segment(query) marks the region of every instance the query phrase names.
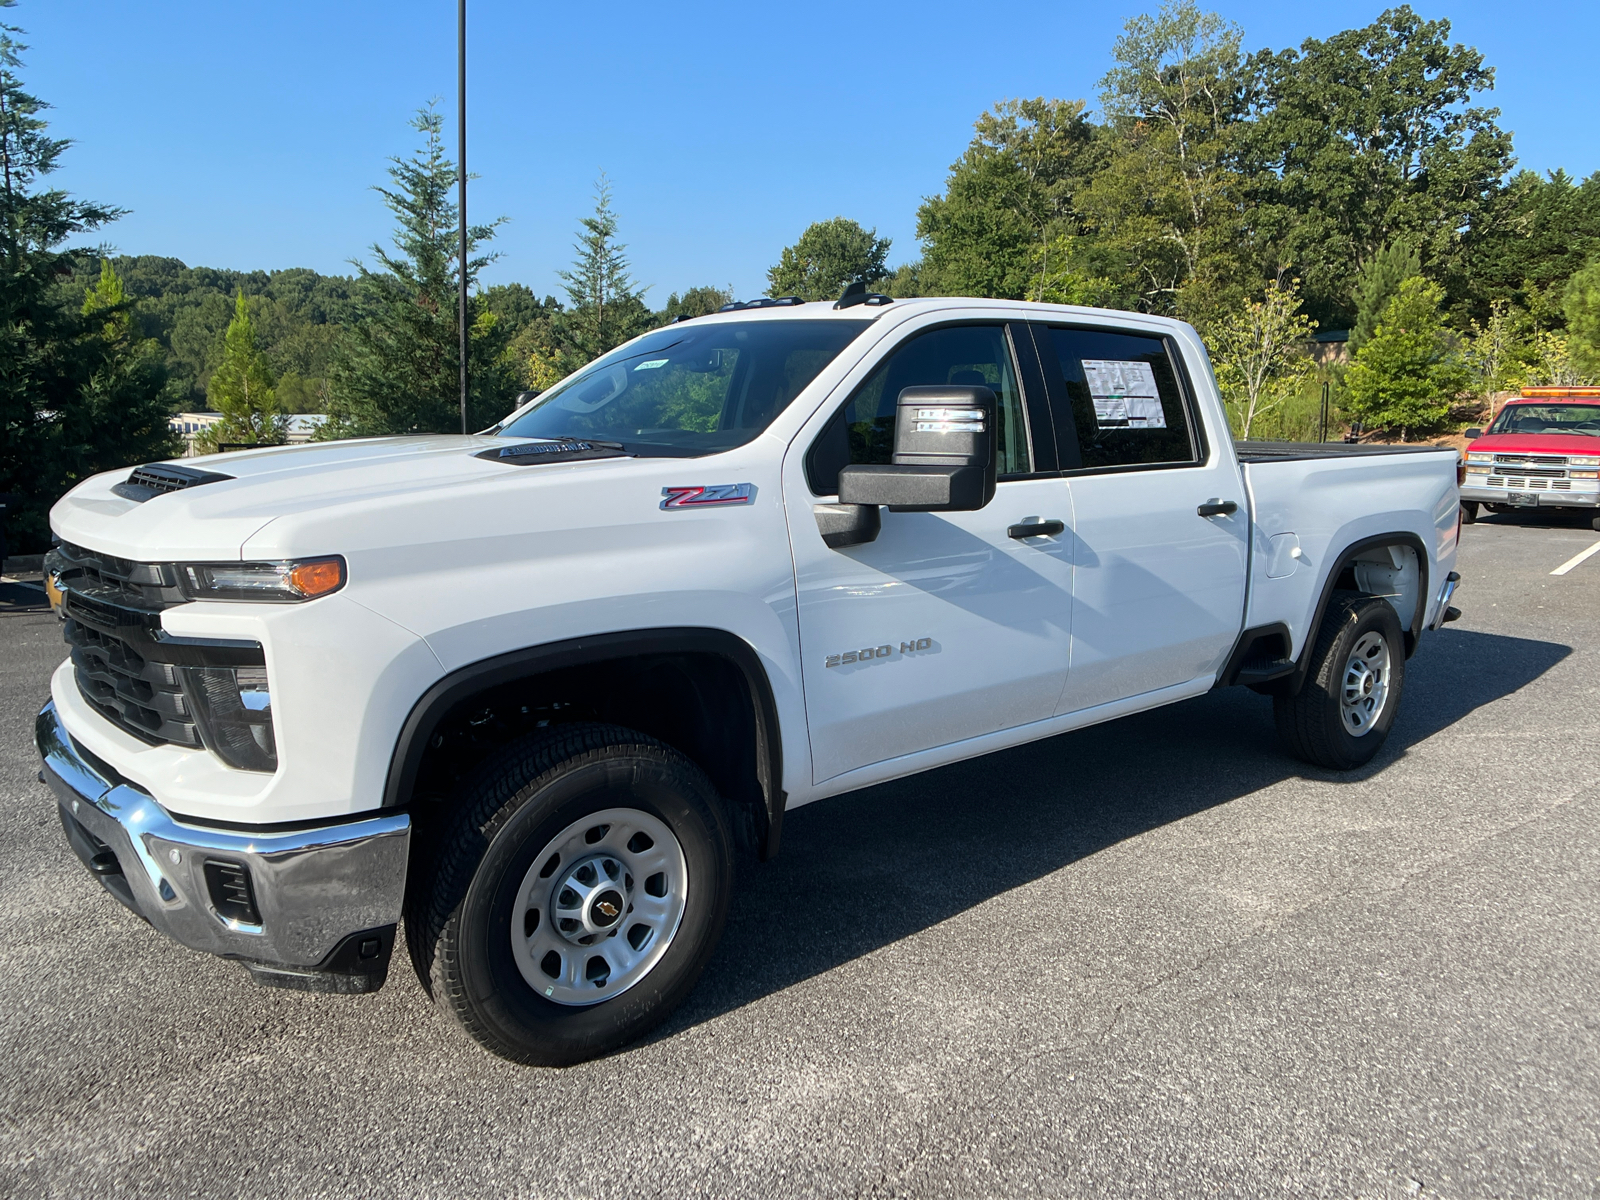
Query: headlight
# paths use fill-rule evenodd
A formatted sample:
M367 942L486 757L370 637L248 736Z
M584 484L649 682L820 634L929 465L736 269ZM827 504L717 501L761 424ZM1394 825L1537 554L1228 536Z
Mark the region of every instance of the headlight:
M1569 466L1584 467L1600 467L1600 456L1569 456L1568 460Z
M1469 452L1467 455L1467 462L1473 464L1489 464L1493 462L1493 453L1477 453Z
M205 745L229 765L242 770L273 772L278 767L267 673L264 667L185 667L185 692L192 705Z
M191 600L211 599L276 602L298 602L328 594L341 588L346 580L344 560L339 555L315 559L245 563L179 564L178 571L182 589Z

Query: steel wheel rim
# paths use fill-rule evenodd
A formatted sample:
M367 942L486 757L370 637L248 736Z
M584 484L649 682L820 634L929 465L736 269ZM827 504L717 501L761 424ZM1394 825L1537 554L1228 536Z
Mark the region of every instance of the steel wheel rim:
M621 994L644 978L663 957L679 930L687 899L688 877L682 847L668 826L655 816L636 809L614 808L589 814L573 822L545 844L524 876L513 905L509 932L514 960L525 981L544 998L568 1006L590 1006Z
M1344 669L1340 697L1340 716L1345 731L1355 737L1364 736L1372 731L1383 714L1389 693L1391 657L1388 641L1376 630L1363 634L1352 649Z

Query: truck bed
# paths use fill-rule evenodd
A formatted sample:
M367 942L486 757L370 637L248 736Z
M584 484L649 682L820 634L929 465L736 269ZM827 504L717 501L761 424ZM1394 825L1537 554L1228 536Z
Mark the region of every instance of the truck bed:
M1235 442L1238 460L1244 463L1350 457L1357 456L1455 452L1452 447L1425 445L1395 445L1334 442L1326 443L1250 440Z

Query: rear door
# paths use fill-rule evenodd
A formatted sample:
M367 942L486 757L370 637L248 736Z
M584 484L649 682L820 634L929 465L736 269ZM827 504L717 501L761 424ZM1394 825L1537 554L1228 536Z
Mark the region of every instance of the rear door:
M785 495L795 562L803 681L816 784L849 771L1052 716L1061 693L1070 651L1071 561L1064 530L1071 528L1070 491L1059 475L1045 392L1027 325L992 319L959 321L931 313L845 382L845 398L817 416L792 447L785 464ZM893 450L895 402L905 386L967 384L990 386L998 396L999 483L992 503L976 513L883 513L881 534L867 545L832 550L820 539L811 506L836 497L839 468L848 463L887 463ZM1030 536L1016 525L1060 521L1062 534Z
M1064 474L1072 495L1074 592L1070 671L1057 712L1066 714L1209 677L1220 667L1241 628L1246 580L1248 515L1241 471L1227 439L1210 439L1176 340L1155 332L1109 326L1035 324L1032 329L1052 398ZM1207 504L1233 505L1233 511L1202 515Z

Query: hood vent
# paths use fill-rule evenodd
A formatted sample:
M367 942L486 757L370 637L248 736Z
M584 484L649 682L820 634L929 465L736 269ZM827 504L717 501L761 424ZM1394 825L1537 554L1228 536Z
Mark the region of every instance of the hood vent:
M136 467L127 480L112 487L112 492L120 497L142 503L158 495L234 478L224 474L165 464L156 464Z
M604 458L631 457L620 443L585 439L553 439L553 440L519 444L478 452L474 457L519 466L555 462L565 462Z

